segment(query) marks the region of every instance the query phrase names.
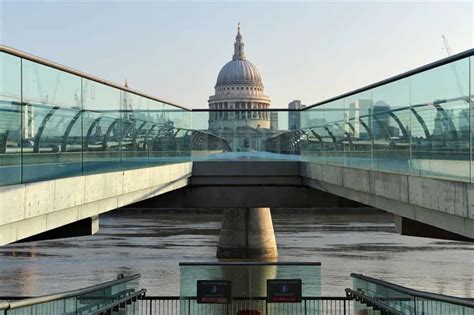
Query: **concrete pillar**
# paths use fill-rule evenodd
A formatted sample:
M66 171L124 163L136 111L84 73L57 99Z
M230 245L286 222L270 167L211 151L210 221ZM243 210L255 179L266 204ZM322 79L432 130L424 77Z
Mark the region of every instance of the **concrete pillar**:
M270 208L242 208L238 209L228 209L224 210L223 218L217 253L217 258L257 259L262 258L276 258L278 255L271 215Z

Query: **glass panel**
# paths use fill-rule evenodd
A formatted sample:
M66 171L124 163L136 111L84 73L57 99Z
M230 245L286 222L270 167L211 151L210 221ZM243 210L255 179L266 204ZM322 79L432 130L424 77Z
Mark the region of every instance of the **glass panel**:
M371 134L373 138L373 169L377 171L386 171L406 174L410 172L410 166L409 162L410 156L410 120L411 114L409 106L410 102L409 79L405 79L375 88L372 92L373 108L373 117L368 117L371 121Z
M167 148L169 146L165 139L169 138L170 131L167 127L166 119L163 110L163 103L158 102L150 99L148 107L149 106L148 120L149 120L146 144L149 152L149 159L150 165L154 166L164 164L166 146Z
M132 169L146 167L148 166L148 151L145 144L147 138L148 116L148 99L134 94L122 91L121 103L122 119L122 169Z
M327 151L330 151L334 149L334 144L331 138L327 136L327 131L325 128L327 124L326 115L324 108L326 106L322 106L303 111L302 112L302 121L304 136L301 146L301 159L305 161L312 161L322 163L328 162L325 156Z
M471 168L470 102L469 93L472 83L469 78L474 72L469 66L471 57L395 82L301 112L255 110L248 103L236 104L235 111L215 110L208 112L191 112L74 76L64 72L26 60L21 64L20 58L1 53L2 76L0 83L0 166L0 185L43 180L77 175L137 168L153 165L190 161L192 149L194 159L251 159L304 160L349 167L439 177L465 181L470 180ZM23 107L20 98L20 69L23 69Z
M173 163L185 162L191 160L191 112L186 111L184 110L170 105L164 104L163 107L163 113L166 122L164 128L164 143L165 145L164 150L166 158L164 162L168 164Z
M192 144L194 160L263 160L299 160L301 138L305 137L302 129L288 130L288 123L291 119L286 111L241 110L227 111L211 110L207 111L193 112L193 137Z
M372 141L367 129L363 127L373 125L371 119L381 123L382 125L386 125L385 121L387 114L381 112L387 109L381 105L375 105L372 109L371 91L366 91L361 93L345 98L345 108L343 128L344 136L344 165L348 167L367 169L371 169L372 155Z
M5 53L0 53L0 147L0 186L7 185L16 184L21 182L21 80L21 63L21 59Z
M470 169L469 134L469 105L467 96L469 92L469 61L467 58L411 77L411 129L412 139L411 143L412 153L412 174L440 177L465 181L469 180Z
M121 106L121 97L120 90L89 80L83 79L83 106L84 110L83 119L83 148L84 152L83 161L84 174L90 174L113 171L117 171L121 169L121 130L122 126L120 110Z
M474 182L474 167L473 162L474 158L474 135L473 137L474 129L474 107L473 109L474 103L474 56L469 58L470 68L470 75L469 79L470 83L470 113L471 113L470 117L471 135L470 134L471 140L471 182Z
M217 158L225 156L224 153L228 153L232 151L232 149L228 141L224 138L213 133L209 128L209 122L214 119L219 114L214 111L205 111L201 112L192 112L192 122L191 147L193 160L205 160Z
M180 299L181 305L180 314L211 314L223 311L227 314L241 314L250 310L265 314L286 314L301 314L305 309L307 314L317 314L322 309L320 300L308 304L304 297L316 298L321 296L321 267L317 264L292 264L288 265L268 262L255 263L228 263L180 265ZM267 280L275 279L302 279L301 287L303 302L287 303L266 303L267 291ZM197 284L199 280L215 281L224 280L230 282L231 290L231 300L229 304L201 304L196 302L197 290Z
M410 315L415 314L420 314L441 315L448 314L452 315L471 314L474 308L465 307L460 305L460 303L452 302L454 303L443 302L439 300L447 297L439 294L435 299L427 299L412 295L404 292L404 288L399 291L391 289L387 285L376 283L353 277L353 290L358 292L366 296L374 299L386 306L402 312L404 314ZM356 309L362 310L368 306L365 305L357 304ZM461 301L470 303L469 299L461 299Z
M23 75L23 95L25 128L23 134L22 148L23 156L23 181L28 182L80 175L82 174L82 161L80 123L81 97L81 79L76 76L23 59L22 71Z
M344 143L345 139L344 128L344 115L345 113L344 100L340 99L329 103L322 106L323 116L326 122L321 131L322 132L321 136L325 145L324 152L324 157L327 163L327 164L340 165L344 165Z
M139 279L135 279L116 284L111 284L104 288L84 294L64 299L60 299L38 304L29 305L11 309L8 310L8 314L22 315L25 314L50 315L84 315L93 313L101 308L106 307L121 299L131 295L136 292L139 286ZM1 310L0 309L0 314L3 314Z

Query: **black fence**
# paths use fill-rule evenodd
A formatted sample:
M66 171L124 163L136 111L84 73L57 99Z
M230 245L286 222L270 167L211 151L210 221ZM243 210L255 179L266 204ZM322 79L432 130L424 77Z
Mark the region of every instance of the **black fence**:
M195 297L182 299L178 296L145 296L138 301L140 315L234 315L285 315L289 314L316 315L348 315L353 313L353 303L351 299L347 297L303 297L302 303L267 303L265 297L256 297L251 298L245 297L233 297L232 303L228 304L198 304Z

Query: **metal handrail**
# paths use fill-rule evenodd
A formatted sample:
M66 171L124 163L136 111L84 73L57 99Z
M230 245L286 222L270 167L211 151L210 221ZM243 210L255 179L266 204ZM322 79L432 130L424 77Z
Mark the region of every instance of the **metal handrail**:
M120 305L139 298L145 294L146 293L146 289L142 289L138 291L119 300L98 310L93 312L92 315L94 315L107 314L107 313L115 308Z
M370 307L374 306L388 314L393 315L400 315L404 314L402 312L395 309L382 303L376 299L373 298L369 296L367 296L361 293L348 288L344 289L349 298L351 297L357 301L360 300L362 303L367 304L371 304Z
M150 99L173 106L189 111L191 109L176 104L172 102L157 98L136 90L126 87L120 85L97 77L63 65L45 59L22 51L2 44L0 44L0 52L4 52L8 54L12 55L35 62L58 70L65 72L90 80L121 90L125 92L131 93Z
M344 296L303 296L301 300L315 301L322 300L320 301L329 300L338 300L345 301L352 300L351 298ZM188 300L197 300L197 296L182 296L184 297L176 296L145 296L141 299L146 300L181 300L179 299ZM235 300L241 300L264 301L268 298L264 296L243 297L245 296L233 296L232 299Z
M112 286L140 278L141 274L134 274L123 278L107 282L76 290L69 291L48 295L33 298L25 299L9 303L8 309L15 309L28 306L45 303L62 299L72 298L90 293Z
M430 70L471 56L474 56L474 48L472 48L454 55L436 61L408 71L402 73L360 88L339 95L316 103L305 108L302 111L329 103L333 101L337 100L369 90L390 83Z
M408 111L412 109L432 106L446 103L450 102L454 102L463 100L465 101L470 98L467 96L460 96L462 97L457 97L449 99L437 100L420 104L416 104L409 106L399 107L392 109L380 112L370 114L366 114L355 117L351 117L347 119L339 119L330 121L323 125L308 126L300 129L319 128L334 124L338 122L354 121L357 119L369 118L371 117L385 115L406 110ZM321 111L334 111L343 112L345 111L344 107L339 109L321 109Z
M360 274L351 273L351 277L383 286L401 293L424 299L433 300L467 307L474 308L474 301L469 299L451 296L432 293L412 289L385 281Z
M316 103L303 109L283 109L279 108L269 109L224 109L215 111L303 111L315 107L343 98L403 79L407 77L439 67L474 55L474 49L470 49L459 53L425 65L368 85ZM59 64L5 45L0 44L0 51L47 66L103 84L127 92L131 93L160 102L189 111L214 111L210 109L191 109L147 94L133 89L122 86L117 84Z

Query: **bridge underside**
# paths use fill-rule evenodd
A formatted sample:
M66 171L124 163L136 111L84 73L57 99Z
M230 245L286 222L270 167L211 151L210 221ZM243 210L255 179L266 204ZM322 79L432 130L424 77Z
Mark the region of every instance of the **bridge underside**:
M474 195L473 184L436 179L325 165L307 162L287 161L206 161L193 163L193 174L186 187L144 201L132 207L155 208L247 208L263 207L278 208L298 208L333 207L348 200L374 207L396 215L397 229L401 234L445 239L474 240Z
M350 201L374 207L396 215L397 229L401 234L445 239L474 240L474 184L407 175L396 174L295 161L196 161L192 163L184 163L127 171L84 176L4 187L0 188L0 206L5 210L0 218L0 245L28 239L36 235L41 239L71 236L93 233L97 230L97 216L101 213L129 205L142 208L317 208L347 205ZM62 227L91 217L75 227L75 232ZM93 225L87 227L87 222Z
M303 184L303 179L299 174L300 164L296 162L288 162L268 161L262 162L214 161L212 162L194 162L192 176L186 186L163 195L158 198L152 198L130 206L140 208L232 208L257 208L262 207L281 208L335 207L342 200L337 196L313 189Z

